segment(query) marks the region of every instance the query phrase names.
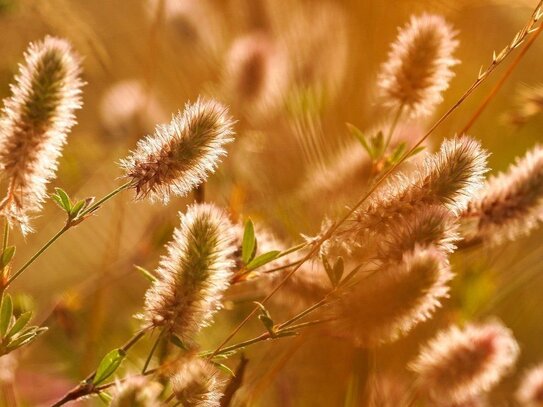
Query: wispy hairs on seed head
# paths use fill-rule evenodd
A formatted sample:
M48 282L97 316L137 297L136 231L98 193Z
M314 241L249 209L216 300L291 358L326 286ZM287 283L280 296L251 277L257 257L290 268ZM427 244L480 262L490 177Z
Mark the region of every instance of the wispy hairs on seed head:
M529 234L533 230L543 221L543 148L538 145L517 160L507 171L489 179L484 188L470 204L467 210L463 215L466 225L466 239L481 241L493 245L516 239L520 236Z
M385 343L391 342L406 334L419 323L429 318L440 305L443 298L448 295L448 284L452 276L446 256L433 246L406 253L401 261L388 266L363 279L352 288L342 293L334 304L333 317L337 319L335 326L339 334L352 339L357 346L373 347Z
M519 347L510 330L497 321L481 324L471 324L461 329L455 325L441 332L422 349L416 359L410 366L418 375L419 384L429 397L437 401L452 401L460 403L488 391L498 383L509 371L515 363L519 354Z
M178 369L172 376L170 380L173 392L178 400L186 407L219 407L222 394L223 383L216 368L205 360L194 356L188 356L180 360Z
M149 197L153 200L160 200L166 203L169 199L171 194L175 195L184 196L194 188L206 180L209 175L215 171L222 157L226 155L225 144L233 142L233 121L228 112L228 108L213 100L204 100L199 98L195 103L186 105L184 111L174 115L171 122L167 125L160 125L156 127L154 134L139 141L137 147L128 158L121 161L121 166L125 171L125 175L132 181L138 197Z
M9 184L8 195L2 203L2 213L14 222L19 224L24 232L30 231L29 214L40 210L45 199L47 184L54 178L62 148L66 142L67 134L76 122L74 112L81 107L81 90L83 83L80 78L81 69L80 60L68 42L62 39L47 36L44 40L30 44L11 89L11 96L5 99L0 126L0 167Z
M543 364L539 364L538 366L533 367L524 373L523 375L516 393L516 400L524 407L541 407L543 404Z
M419 16L412 16L410 22L404 27L400 29L396 41L392 44L387 61L382 65L378 80L380 96L384 105L393 109L403 109L412 117L429 116L442 100L442 92L448 88L450 80L454 75L451 68L459 62L452 55L458 45L453 28L441 16L426 14Z
M366 205L355 211L352 217L330 241L327 247L342 246L347 248L374 235L378 235L396 225L402 226L401 221L417 212L422 211L433 205L440 206L448 210L454 217L466 209L468 202L483 184L484 175L487 170L486 162L488 154L481 146L479 142L466 136L449 139L443 142L439 152L427 156L423 164L419 166L417 170L407 175L399 174L391 178L387 185L378 190Z
M168 333L177 335L183 342L190 344L194 341L194 337L203 327L208 326L214 313L222 307L221 301L224 291L228 288L235 263L233 259L236 248L234 244L233 227L225 213L213 205L207 204L196 204L188 207L186 213L180 215L181 225L174 232L173 240L167 245L167 255L162 258L157 271L158 277L145 295L145 311L143 317L145 324L166 329Z

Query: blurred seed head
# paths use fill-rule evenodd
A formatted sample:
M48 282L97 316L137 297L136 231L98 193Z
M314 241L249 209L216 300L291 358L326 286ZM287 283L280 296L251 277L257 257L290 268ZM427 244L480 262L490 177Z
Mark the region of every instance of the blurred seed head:
M155 123L164 121L165 115L156 96L147 89L141 81L137 80L124 80L116 83L107 89L100 102L99 112L102 123L108 135L112 137L122 139L141 135L153 130Z
M249 118L269 116L279 107L283 99L288 77L286 59L283 51L269 35L263 32L255 32L238 38L233 43L226 56L225 67L222 80L225 94L237 108L246 112Z
M234 244L233 227L225 213L212 204L190 205L185 214L180 214L181 226L174 231L173 239L167 246L167 255L161 259L157 272L158 278L148 290L145 296L145 311L142 317L147 325L165 328L168 333L175 334L185 343L191 344L199 331L210 324L213 314L222 307L221 301L224 291L228 288L234 265L233 257L236 250Z
M178 400L186 407L219 407L222 394L223 383L216 368L205 360L194 356L190 356L182 359L177 370L170 379L173 392Z
M3 177L9 180L9 189L7 197L2 203L2 213L12 221L19 224L24 232L30 231L28 213L39 211L46 197L46 185L54 178L62 148L66 142L67 134L75 123L74 110L81 108L81 90L83 83L80 78L80 60L68 42L62 39L47 36L44 40L30 44L25 56L25 62L20 67L14 83L11 87L11 96L4 100L0 129L0 166Z
M524 407L539 407L543 406L543 365L539 365L528 370L523 376L518 389L516 393L516 397L519 403Z
M536 146L522 157L517 159L515 164L510 166L507 172L498 175L489 179L484 188L475 199L470 202L467 211L463 213L466 239L470 240L483 241L489 244L499 244L528 234L543 221L543 148Z
M455 326L441 332L420 351L419 355L410 367L417 373L420 386L432 399L444 401L461 403L488 391L497 384L516 362L519 352L519 348L510 330L497 321L481 324L471 324L462 329Z
M543 111L543 84L537 84L533 86L524 85L518 88L516 96L516 100L515 107L505 115L505 120L508 124L519 127L525 124Z
M454 75L451 68L459 62L452 55L458 45L453 28L439 15L422 14L421 16L412 16L409 23L404 27L400 29L396 41L392 44L387 61L382 65L378 80L380 96L385 106L394 109L402 108L412 117L429 116L442 100L442 94L449 86L449 82Z
M405 254L401 262L393 264L366 277L362 277L352 288L339 293L337 301L333 303L333 316L338 319L334 324L338 334L352 339L357 346L372 347L391 342L406 334L419 323L429 318L440 305L442 299L446 297L448 292L447 283L451 280L452 276L446 256L434 247L419 248Z
M150 382L142 377L133 377L122 383L118 383L116 387L116 392L111 403L111 407L158 407L161 405L159 398L163 386L155 382Z
M457 226L454 218L448 210L438 205L428 205L427 207L403 217L386 232L377 238L379 244L378 255L378 259L384 262L400 261L404 253L412 251L417 247L426 247L433 246L444 253L449 254L453 252L456 247L454 243L458 240L457 230Z
M206 180L209 174L214 172L220 160L226 153L224 145L233 141L233 122L226 107L212 100L206 100L198 99L195 103L186 105L183 113L176 114L168 125L160 125L156 127L154 134L139 141L137 147L128 158L121 161L121 165L125 172L126 176L132 180L138 197L148 197L167 202L171 194L184 196L194 188Z

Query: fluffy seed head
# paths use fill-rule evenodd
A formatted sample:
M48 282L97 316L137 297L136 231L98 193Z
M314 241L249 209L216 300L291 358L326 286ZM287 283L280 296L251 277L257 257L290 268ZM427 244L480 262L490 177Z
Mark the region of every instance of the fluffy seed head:
M498 244L508 240L513 240L522 235L526 235L535 228L543 221L543 148L536 146L523 157L517 160L506 173L490 178L485 187L471 203L463 216L466 223L466 240L481 240L489 244Z
M199 330L209 324L214 313L221 308L221 299L230 282L234 265L233 257L236 249L233 243L233 227L225 213L214 206L208 204L190 205L185 214L180 214L181 226L175 230L173 239L167 246L167 255L162 258L157 271L158 278L148 290L145 297L145 312L142 317L147 325L162 326L170 333L175 334L185 342L190 344Z
M284 54L269 36L263 33L257 32L239 38L233 43L227 57L223 80L226 94L234 98L233 102L249 113L259 115L267 114L281 103L287 79L287 68Z
M415 247L425 247L434 246L444 253L452 253L455 248L454 242L458 239L456 231L457 227L453 217L447 209L437 205L429 205L422 210L414 212L406 216L401 217L399 221L388 230L384 235L380 235L378 239L378 259L384 262L396 261L400 261L404 253L414 250Z
M134 377L121 384L118 384L116 393L111 403L111 407L158 407L161 405L158 398L161 392L161 386L157 383L151 383L141 377Z
M396 41L392 44L387 61L382 66L378 80L380 94L384 105L390 108L397 109L401 107L413 117L430 115L438 104L442 101L442 92L448 88L450 80L454 75L450 68L459 62L453 58L453 53L459 44L455 37L455 31L441 16L425 14L420 16L412 16L410 22L400 30Z
M108 88L100 102L100 116L102 124L109 137L124 138L142 135L153 129L155 123L163 121L166 116L157 98L141 81L135 80L124 80L114 84Z
M483 324L471 324L462 329L454 326L440 333L424 347L410 367L418 374L420 386L432 399L460 403L489 390L499 382L515 363L519 353L519 348L510 330L497 321Z
M20 67L14 83L11 87L11 96L5 99L0 126L0 167L3 176L9 180L9 189L7 197L1 204L3 214L20 224L24 232L29 231L28 220L28 213L40 210L46 196L46 185L54 178L62 148L66 141L67 134L75 123L74 110L81 108L81 88L83 84L79 76L81 71L79 58L73 51L70 44L65 40L47 36L43 41L32 43L25 54L25 62Z
M543 365L539 365L532 368L524 374L516 394L516 398L523 407L539 407L543 406Z
M518 91L516 105L515 109L508 113L505 118L508 123L515 126L521 126L525 124L533 118L543 112L543 84L538 84L534 86L522 86Z
M334 304L334 317L338 320L335 324L340 335L352 338L356 346L375 346L393 341L410 331L414 326L430 317L448 292L447 283L452 277L446 257L438 250L433 247L422 249L417 248L411 253L406 253L401 262L393 264L364 278L348 291L341 294Z
M417 170L408 175L400 174L392 178L388 184L376 192L367 205L357 210L349 221L341 227L325 248L329 250L336 247L344 248L350 251L360 243L386 232L391 228L404 227L405 219L418 212L423 212L433 205L444 207L455 217L465 209L468 202L482 185L483 176L487 169L486 164L487 154L476 140L464 136L443 141L439 152L428 156Z
M219 377L218 371L208 362L201 358L189 356L180 361L179 368L170 380L173 392L178 400L186 407L219 407L222 394L222 390L223 384Z
M233 141L233 122L228 113L227 108L215 101L198 99L194 104L187 104L183 113L179 112L168 125L160 125L156 127L154 134L139 141L136 150L127 158L121 161L121 165L124 169L127 177L132 180L138 196L161 200L167 202L171 194L183 196L204 181L210 173L214 172L222 156L226 154L224 147L226 143Z

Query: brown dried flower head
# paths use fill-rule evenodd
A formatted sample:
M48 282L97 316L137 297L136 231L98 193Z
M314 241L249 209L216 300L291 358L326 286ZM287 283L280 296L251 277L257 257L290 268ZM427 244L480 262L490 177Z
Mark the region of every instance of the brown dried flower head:
M150 382L142 377L133 377L122 383L118 383L115 395L111 403L110 407L158 407L161 405L159 398L162 389L161 385L155 382Z
M466 239L483 241L489 244L499 244L529 233L543 221L543 148L536 146L509 168L507 172L498 175L489 179L485 187L479 194L477 198L471 202L467 210L463 215L466 225Z
M213 205L207 204L190 205L185 214L180 214L181 226L175 230L173 239L167 246L168 254L162 258L157 271L158 278L145 294L145 313L142 317L148 325L165 328L170 334L175 334L188 345L192 343L196 334L211 322L213 314L222 307L221 300L224 292L229 286L234 265L233 259L236 248L233 243L233 227L225 213Z
M483 324L471 324L462 329L455 326L441 332L422 349L417 358L410 366L418 375L419 383L421 387L432 399L444 401L461 403L487 391L497 384L516 362L519 352L519 348L510 330L497 321Z
M380 74L378 79L380 95L385 106L394 109L403 109L412 117L417 117L430 115L442 100L442 92L448 88L450 80L454 75L450 68L458 63L453 54L459 43L455 38L456 33L452 28L442 17L437 15L424 14L420 16L412 16L410 22L400 30L396 41L392 44L387 61L382 65Z
M533 367L524 374L518 389L516 393L516 397L519 403L524 407L543 407L543 364L540 365Z
M121 165L124 169L127 177L131 179L139 197L149 196L167 203L171 194L184 196L207 178L209 174L214 172L222 156L226 154L224 145L233 141L233 122L226 107L213 100L205 100L199 99L193 104L187 104L183 113L179 112L168 125L160 125L156 127L154 134L139 141L136 150L127 158L121 161Z
M9 190L6 198L1 205L3 214L20 224L24 232L29 231L28 214L40 210L46 197L46 185L54 178L62 148L66 142L67 134L75 123L74 110L81 108L81 90L83 83L80 78L80 61L69 43L62 39L47 36L43 41L32 43L25 54L25 62L20 66L19 71L11 88L11 96L5 99L0 126L0 166L3 176L9 180Z
M333 315L337 320L335 326L340 335L352 338L354 343L358 346L374 347L380 344L391 342L406 334L419 323L429 318L440 304L441 300L447 296L448 290L447 284L452 277L447 259L442 252L432 246L424 249L416 248L412 253L406 253L401 262L392 264L364 278L346 292L341 292L333 306Z
M177 370L170 379L173 392L178 400L186 407L219 407L222 394L223 383L216 368L204 359L192 356L189 356L182 359Z
M540 83L533 86L524 85L518 89L515 108L505 116L505 121L514 126L521 126L525 124L533 118L543 112L543 84Z

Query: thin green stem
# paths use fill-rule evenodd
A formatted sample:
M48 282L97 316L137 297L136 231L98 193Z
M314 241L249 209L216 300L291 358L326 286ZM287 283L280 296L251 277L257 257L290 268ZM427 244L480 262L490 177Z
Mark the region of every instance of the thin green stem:
M144 375L146 372L152 358L152 357L156 350L161 339L162 339L164 332L164 330L162 330L155 341L143 366L141 374Z
M384 148L383 150L383 154L385 154L388 148L393 136L400 119L404 108L403 104L398 107L398 108L388 132L385 142Z
M27 262L12 275L9 278L6 282L3 288L6 289L14 281L42 254L57 240L71 227L66 225L58 231L55 235L40 248Z
M133 185L133 181L128 181L128 182L124 184L112 191L96 202L83 211L81 213L78 217L82 217L96 210L100 206L107 201L119 193L129 188Z
M5 289L16 279L35 261L57 240L68 230L75 224L68 222L47 242L19 269L7 280L3 287ZM82 219L86 215L96 210L101 205L119 193L133 185L131 181L122 185L118 188L109 193L81 213L78 217L78 219Z
M9 222L7 218L4 218L4 226L3 235L2 252L6 252L5 251L8 245L9 237Z

